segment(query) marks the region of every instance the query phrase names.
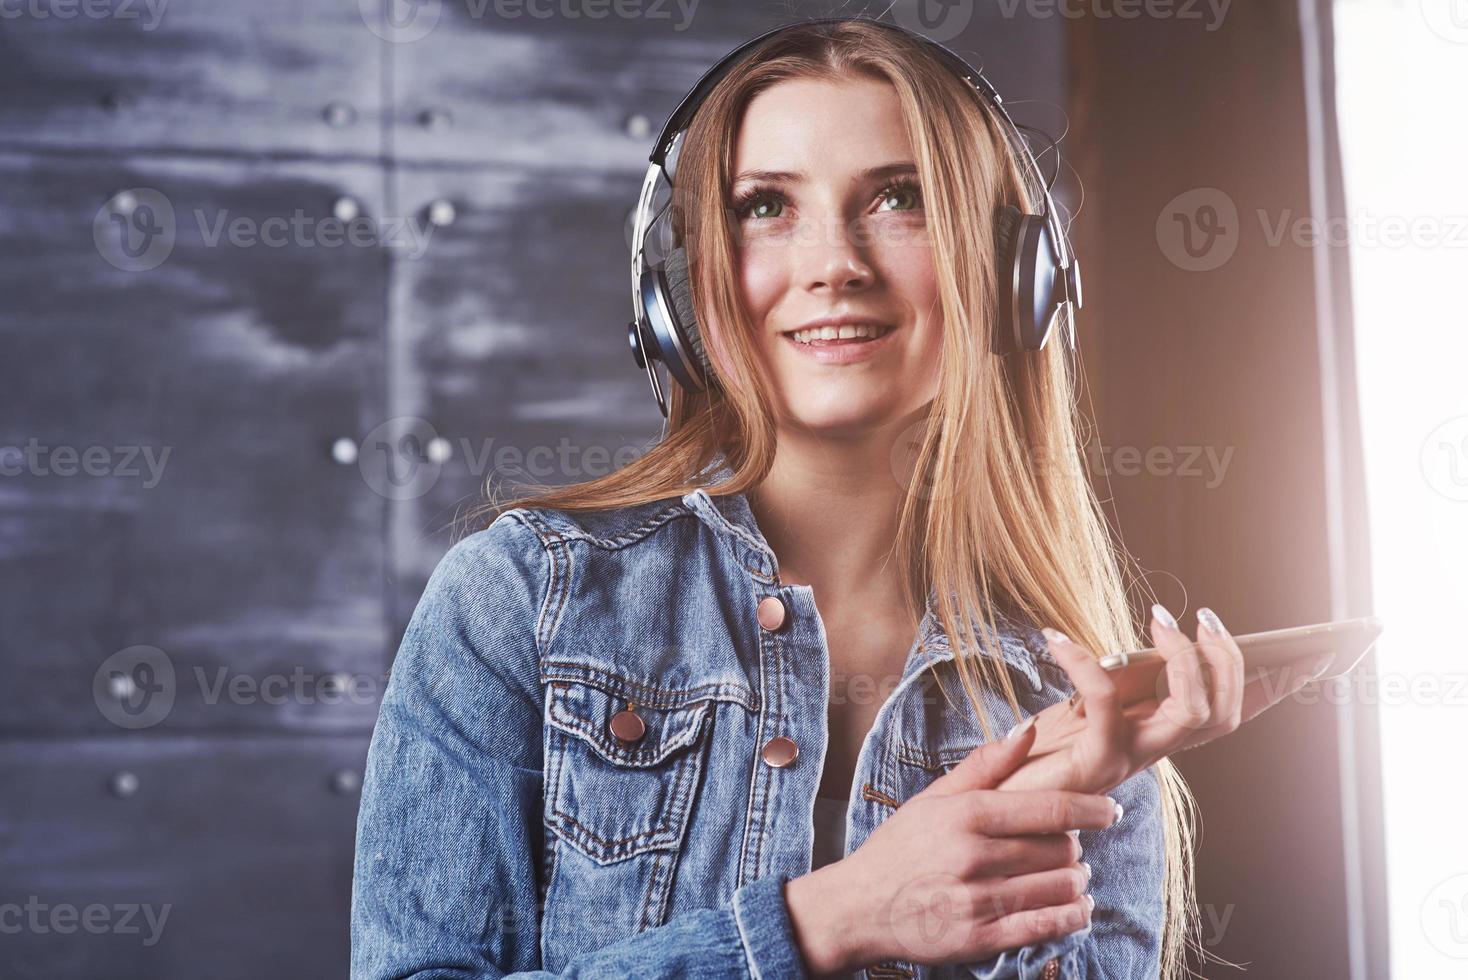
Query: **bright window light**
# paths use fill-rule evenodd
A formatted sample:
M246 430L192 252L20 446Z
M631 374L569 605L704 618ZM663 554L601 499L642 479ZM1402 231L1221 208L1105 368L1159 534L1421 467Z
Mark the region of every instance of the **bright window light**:
M1387 626L1377 646L1379 683L1359 693L1374 699L1380 716L1392 975L1400 980L1461 980L1468 975L1468 768L1468 660L1462 624L1468 605L1468 304L1468 133L1462 100L1468 91L1468 0L1335 0L1336 65L1369 511L1375 609Z

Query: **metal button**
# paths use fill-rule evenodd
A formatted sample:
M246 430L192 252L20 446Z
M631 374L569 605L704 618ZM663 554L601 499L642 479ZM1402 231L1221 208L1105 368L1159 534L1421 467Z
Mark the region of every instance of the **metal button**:
M762 628L768 631L778 630L785 623L786 613L784 603L776 596L767 596L759 602L757 612L757 618Z
M609 729L615 737L624 742L632 743L638 741L645 732L645 724L638 714L629 708L618 712L612 718L609 724Z
M772 767L779 768L785 767L794 761L798 754L798 747L792 739L784 736L778 736L769 740L762 749L762 756L765 762Z

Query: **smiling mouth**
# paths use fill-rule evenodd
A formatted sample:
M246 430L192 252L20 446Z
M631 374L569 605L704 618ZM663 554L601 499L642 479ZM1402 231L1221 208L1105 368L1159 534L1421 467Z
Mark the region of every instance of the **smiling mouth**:
M892 332L895 328L890 325L877 326L864 324L854 325L830 326L784 332L783 336L802 346L819 347L854 345L871 342Z

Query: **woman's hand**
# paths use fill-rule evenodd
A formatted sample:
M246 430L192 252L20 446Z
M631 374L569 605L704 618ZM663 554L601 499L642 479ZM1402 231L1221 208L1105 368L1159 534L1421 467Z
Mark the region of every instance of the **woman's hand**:
M1085 893L1090 867L1078 863L1081 847L1069 831L1104 829L1120 818L1116 802L1104 796L1062 791L998 791L994 787L1024 760L1035 739L1035 725L1025 723L1004 740L982 744L946 774L904 803L853 854L786 883L787 906L806 968L814 977L837 975L889 958L928 964L982 961L1007 950L1076 932L1088 925L1093 902Z
M1196 641L1188 639L1165 608L1154 604L1150 631L1154 644L1166 661L1167 696L1122 707L1113 677L1100 664L1092 652L1054 630L1044 629L1051 654L1071 678L1077 696L1035 715L1042 732L1036 754L999 785L1003 790L1054 788L1093 793L1107 791L1166 756L1232 732L1245 722L1302 687L1331 661L1328 655L1303 668L1291 667L1256 672L1246 680L1242 652L1213 612L1201 607Z

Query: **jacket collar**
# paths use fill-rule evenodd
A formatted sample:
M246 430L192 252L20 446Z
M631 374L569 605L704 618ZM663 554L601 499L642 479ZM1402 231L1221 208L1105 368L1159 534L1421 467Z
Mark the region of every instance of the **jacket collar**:
M745 495L741 492L711 496L702 486L682 497L682 502L697 514L703 522L724 539L749 570L768 583L778 580L778 560L759 528ZM1036 643L1037 632L996 610L991 625L976 618L972 621L976 633L989 635L997 644L1004 661L1025 676L1034 691L1041 690L1041 680L1029 644ZM928 593L925 611L903 671L903 678L934 664L955 659L950 639L942 627L936 609L937 589L933 586ZM731 478L735 473L721 450L698 478L708 485L718 485ZM981 656L982 647L972 652Z

